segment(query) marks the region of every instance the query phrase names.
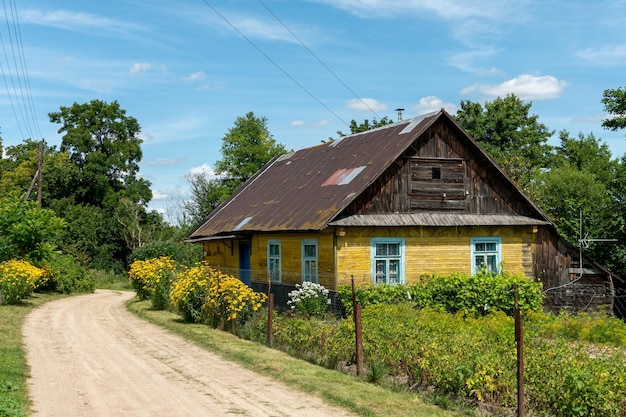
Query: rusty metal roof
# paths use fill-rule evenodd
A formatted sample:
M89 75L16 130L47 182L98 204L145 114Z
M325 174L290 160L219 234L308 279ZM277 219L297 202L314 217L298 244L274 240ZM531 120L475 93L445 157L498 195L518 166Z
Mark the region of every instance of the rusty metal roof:
M300 150L274 159L249 180L230 198L212 212L202 225L188 237L193 240L225 233L261 231L307 231L323 229L355 198L380 176L384 170L398 158L428 126L443 113L439 111L372 130L340 138L328 143Z

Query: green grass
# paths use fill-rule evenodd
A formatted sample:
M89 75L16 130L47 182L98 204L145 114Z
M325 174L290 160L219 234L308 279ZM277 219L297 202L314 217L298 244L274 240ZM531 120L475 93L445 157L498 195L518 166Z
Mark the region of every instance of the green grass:
M132 290L132 286L126 274L117 274L113 272L109 271L97 270L90 270L86 272L92 275L95 281L95 285L98 289L121 290Z
M280 351L268 348L260 344L240 339L229 333L212 329L205 325L182 323L178 315L171 312L153 310L149 301L139 301L135 299L128 303L129 310L144 319L165 328L226 359L240 364L245 367L261 374L270 376L304 392L319 396L332 404L351 410L359 415L368 417L387 416L407 417L411 416L430 417L447 417L475 415L472 410L466 412L446 410L424 402L416 395L405 391L386 389L338 371L326 369L292 357Z
M22 336L21 331L26 315L35 308L46 302L63 297L63 295L56 293L36 293L18 305L0 305L0 417L12 417L25 416L29 406L29 400L26 382L29 372L22 343Z

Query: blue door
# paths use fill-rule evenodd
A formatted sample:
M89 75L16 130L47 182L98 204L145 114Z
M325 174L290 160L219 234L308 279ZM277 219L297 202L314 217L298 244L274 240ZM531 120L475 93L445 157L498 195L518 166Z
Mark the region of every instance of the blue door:
M251 285L250 274L250 258L251 252L250 241L240 240L239 243L239 274L240 280L244 283L249 286Z

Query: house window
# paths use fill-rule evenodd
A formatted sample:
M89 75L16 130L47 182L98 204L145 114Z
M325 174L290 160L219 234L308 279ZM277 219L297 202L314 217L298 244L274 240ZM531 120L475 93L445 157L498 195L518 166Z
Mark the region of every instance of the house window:
M432 179L436 180L440 180L441 178L441 168L439 167L433 167L432 170L431 175L432 173Z
M270 275L270 280L273 282L281 282L281 245L279 240L268 240L268 271Z
M501 246L501 238L497 237L475 237L471 239L471 251L472 273L475 274L484 268L491 273L499 273L502 260Z
M371 238L371 256L372 282L378 284L397 284L404 283L404 263L405 244L404 239L398 238Z
M302 280L311 282L318 283L318 249L317 240L302 240Z

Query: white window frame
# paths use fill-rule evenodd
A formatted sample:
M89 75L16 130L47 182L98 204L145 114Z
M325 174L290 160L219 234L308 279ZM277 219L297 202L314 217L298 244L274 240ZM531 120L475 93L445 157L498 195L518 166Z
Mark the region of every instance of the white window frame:
M486 257L491 256L495 256L495 270L491 271L492 273L497 274L501 272L502 256L502 241L501 237L473 237L470 239L471 249L471 270L473 275L479 272L480 268L476 261L477 256L484 256L483 264L489 265ZM476 244L485 244L488 243L495 243L495 250L488 250L476 251Z
M319 276L318 247L318 243L317 239L306 239L301 241L301 250L302 272L302 282L309 281L309 282L318 283ZM307 256L305 250L306 246L315 246L315 256ZM307 266L311 266L312 263L312 267L311 273L307 272Z
M373 284L378 284L385 283L394 285L399 284L405 284L405 238L370 238L371 280ZM398 255L377 255L377 244L395 244L399 245ZM388 267L390 265L390 261L397 261L397 271L398 277L397 282L388 283L389 274ZM387 270L385 273L385 280L382 282L377 276L377 265L379 260L386 261L387 266Z
M282 249L280 240L268 240L267 247L267 267L271 282L282 282ZM271 250L272 246L278 246L278 255L271 254ZM278 265L277 272L273 267L277 263Z

